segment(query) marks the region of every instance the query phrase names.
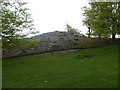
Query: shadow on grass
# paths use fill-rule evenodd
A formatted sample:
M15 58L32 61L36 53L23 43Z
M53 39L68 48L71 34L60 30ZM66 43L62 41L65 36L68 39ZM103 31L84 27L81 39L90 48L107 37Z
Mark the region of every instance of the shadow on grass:
M78 55L72 58L79 59L86 59L89 60L86 58L91 58L95 56L93 55Z

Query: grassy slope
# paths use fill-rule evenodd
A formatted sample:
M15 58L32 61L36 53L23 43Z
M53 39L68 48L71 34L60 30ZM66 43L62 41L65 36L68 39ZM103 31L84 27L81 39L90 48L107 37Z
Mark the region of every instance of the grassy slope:
M65 53L53 53L42 55L35 55L23 57L16 58L9 60L4 60L3 63L3 88L108 88L106 87L113 88L118 87L118 83L117 85L118 79L118 59L117 48L119 47L113 46L111 47L97 48L85 50L69 52Z

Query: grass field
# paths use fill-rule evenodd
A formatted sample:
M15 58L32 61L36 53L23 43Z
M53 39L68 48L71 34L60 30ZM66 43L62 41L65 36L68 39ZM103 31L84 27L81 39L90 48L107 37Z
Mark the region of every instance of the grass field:
M90 49L81 50L68 52L60 52L44 54L40 55L40 54L28 56L21 57L9 59L7 60L3 60L3 88L114 88L118 87L118 53L117 51L118 47L116 46L109 46L111 47L107 47Z

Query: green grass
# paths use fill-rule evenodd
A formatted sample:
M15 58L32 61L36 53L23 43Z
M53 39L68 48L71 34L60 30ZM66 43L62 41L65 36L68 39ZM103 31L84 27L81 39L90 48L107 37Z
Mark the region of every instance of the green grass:
M34 55L21 57L5 60L3 60L3 88L117 88L118 86L118 53L117 51L118 47L116 46L109 46L111 47L98 48L81 50L77 51L65 52L51 53L40 55Z

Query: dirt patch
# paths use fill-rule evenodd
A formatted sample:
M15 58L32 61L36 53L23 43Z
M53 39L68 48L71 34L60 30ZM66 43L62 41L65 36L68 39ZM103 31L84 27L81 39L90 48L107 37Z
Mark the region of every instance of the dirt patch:
M91 58L95 55L85 55L79 54L81 55L78 55L72 58L81 59Z

